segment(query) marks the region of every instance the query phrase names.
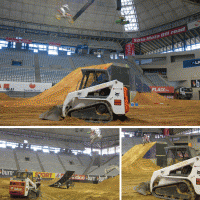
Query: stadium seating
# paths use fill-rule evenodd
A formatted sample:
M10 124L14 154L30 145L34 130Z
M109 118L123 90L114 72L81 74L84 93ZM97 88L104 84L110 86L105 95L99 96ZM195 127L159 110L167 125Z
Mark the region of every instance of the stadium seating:
M119 156L117 155L113 157L113 156L112 154L112 159L108 158L110 159L109 161L104 163L104 164L99 167L95 168L93 171L89 170L91 171L87 174L92 175L105 175L105 169L108 168L113 165L119 166ZM112 173L110 171L110 174L112 174L112 176L115 176L119 174L119 171L117 170L113 170ZM106 155L105 157L107 157Z
M31 151L23 150L16 150L16 153L20 169L21 170L25 170L27 169L29 171L40 171L38 172L42 171L41 166L40 168L39 162L36 156L36 153Z
M17 166L14 158L14 154L12 149L4 149L0 148L0 169L6 169L17 170Z
M57 154L51 153L53 154L45 153L40 153L42 152L38 153L38 155L42 165L43 166L45 171L48 172L61 173L65 172L65 171L62 166L58 159Z
M71 171L75 171L76 174L83 174L83 173L85 169L85 167L83 167L76 156L72 155L59 155L60 158L62 162L66 169L67 170Z
M146 72L145 76L155 85L153 86L170 86L167 82L162 79L158 74L149 74L151 73L147 74Z
M143 75L136 75L136 77L140 79L143 83L149 86L154 86L154 85L148 78Z
M19 51L15 49L2 49L4 50L0 50L0 65L3 64L12 65L12 60L15 61L22 61L22 65L25 66L33 67L34 65L34 53L31 51Z
M81 55L83 56L79 55L81 56L77 55L74 55L72 58L74 64L76 68L88 66L95 65L103 64L104 63L101 58L98 58L94 56L90 55L83 55L85 56Z
M81 161L84 166L87 167L88 165L91 161L91 159L89 155L81 154L82 155L77 155L78 157Z

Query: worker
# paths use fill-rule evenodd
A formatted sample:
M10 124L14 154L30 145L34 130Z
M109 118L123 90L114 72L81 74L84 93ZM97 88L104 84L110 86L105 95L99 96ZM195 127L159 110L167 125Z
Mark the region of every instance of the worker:
M37 188L39 188L41 184L41 175L39 173L36 179L36 184Z

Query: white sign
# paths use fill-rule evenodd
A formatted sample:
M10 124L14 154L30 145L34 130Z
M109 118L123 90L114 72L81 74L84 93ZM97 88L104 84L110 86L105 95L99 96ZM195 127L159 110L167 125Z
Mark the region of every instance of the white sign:
M198 20L187 24L188 28L188 30L195 28L200 27L200 20Z
M52 83L42 83L26 82L16 82L4 81L0 81L0 91L15 91L32 92L42 92L52 87Z

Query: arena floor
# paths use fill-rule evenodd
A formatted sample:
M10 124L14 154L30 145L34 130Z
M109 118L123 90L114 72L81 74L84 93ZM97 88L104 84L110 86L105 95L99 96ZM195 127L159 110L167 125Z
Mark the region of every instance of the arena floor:
M171 104L138 105L140 106L136 107L131 107L129 112L126 115L127 119L124 121L116 120L111 122L105 123L96 123L86 122L83 120L68 117L63 120L59 121L55 121L43 120L39 119L39 115L44 112L50 108L49 106L13 106L14 100L10 101L1 101L0 106L0 126L81 126L130 126L196 126L200 125L200 119L199 115L200 111L200 102L193 100L169 100Z
M48 187L48 185L53 182L51 181L47 181L43 180L42 182L41 189L41 196L36 199L41 200L46 200L44 199L51 200L79 200L77 199L86 200L101 200L119 200L119 180L118 175L115 179L115 177L111 179L103 181L102 183L95 185L97 184L85 183L78 183L76 182L74 187L70 187L69 189L64 189ZM26 199L24 198L10 198L9 191L9 178L1 178L0 181L0 199L8 200L15 199L19 200L22 199Z

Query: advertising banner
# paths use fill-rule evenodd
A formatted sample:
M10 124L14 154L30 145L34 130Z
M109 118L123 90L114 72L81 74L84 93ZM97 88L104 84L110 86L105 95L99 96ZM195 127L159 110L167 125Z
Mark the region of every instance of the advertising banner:
M169 128L165 128L163 131L163 135L165 136L169 136Z
M16 82L4 81L0 81L0 91L15 91L32 92L42 92L52 87L52 83L42 83L26 82Z
M197 20L193 22L187 24L188 30L195 28L200 27L200 20Z
M86 179L85 175L78 175L76 174L74 175L69 179L74 180L86 180Z
M99 179L99 176L92 175L88 175L87 177L86 175L86 180L90 181L94 181Z
M41 172L39 172L33 171L33 177L37 177L40 173L40 175L42 179L49 178L55 178L55 173Z
M183 27L180 27L166 31L152 35L143 37L141 38L134 38L132 39L132 43L138 43L147 42L153 40L162 38L170 36L177 34L182 33L187 31L187 27L185 26L181 26Z
M193 59L191 60L187 60L183 61L183 68L199 67L200 65L200 59Z
M69 179L73 180L77 180L81 181L86 180L86 176L84 175L78 175L76 174L74 175ZM61 178L64 174L65 173L55 173L55 177L57 178Z
M125 45L125 56L135 56L135 48L134 44L129 43Z
M61 178L64 174L65 173L55 173L55 177L57 178Z
M16 175L14 174L18 171L16 170L2 169L0 169L0 170L0 176L11 176Z
M174 87L168 86L164 87L160 86L150 86L152 92L161 93L174 93Z
M49 42L49 45L56 46L58 47L61 46L61 43Z
M25 39L21 39L11 38L7 37L6 40L6 41L10 42L23 43L31 44L32 42L32 40Z

